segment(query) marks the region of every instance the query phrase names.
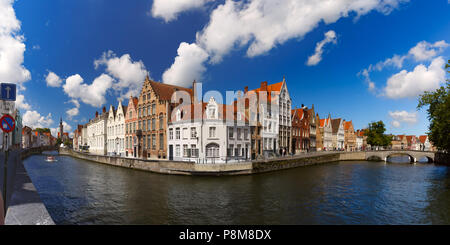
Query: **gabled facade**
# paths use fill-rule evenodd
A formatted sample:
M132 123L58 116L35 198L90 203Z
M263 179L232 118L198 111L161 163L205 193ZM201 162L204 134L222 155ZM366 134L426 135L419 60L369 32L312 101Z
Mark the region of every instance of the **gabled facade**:
M136 134L137 130L138 115L137 114L138 98L134 97L130 97L129 101L125 115L125 156L128 157L137 158L138 156L139 145L138 144L138 138Z
M251 153L252 159L277 154L281 155L290 153L292 149L291 126L292 126L291 115L292 102L288 91L285 79L281 82L269 85L266 81L262 82L260 88L249 91L247 86L244 90L244 97L246 101L254 99L254 108L245 101L245 115L251 120Z
M355 132L356 140L355 138L356 146L356 150L359 151L366 149L364 147L364 132L360 130L358 130Z
M432 146L429 140L429 139L428 135L420 135L419 137L419 141L420 147L419 145L419 150L426 151L430 151L432 150Z
M32 129L30 127L26 126L25 125L22 129L22 148L25 149L32 147Z
M212 96L207 103L195 103L191 105L181 106L177 107L175 112L169 122L167 131L168 139L168 160L187 161L199 163L222 163L233 162L250 158L250 128L244 115L237 111L236 106L219 104Z
M319 122L318 121L316 115L315 117L314 103L311 108L307 110L309 119L310 130L309 131L310 134L309 135L310 144L309 149L311 151L316 151L316 134Z
M406 136L407 144L407 149L410 150L419 150L419 145L417 143L417 139L415 135L408 135L410 136Z
M345 146L345 133L344 129L343 120L340 118L336 119L332 119L331 121L332 127L332 146L334 150L343 150Z
M124 157L126 155L125 152L125 114L124 107L120 100L117 109L112 106L110 106L108 119L107 124L107 135L108 155L116 156L120 156Z
M102 155L107 155L107 126L108 114L105 107L103 107L101 116L97 111L95 115L95 118L90 120L87 124L87 143L89 146L89 152L93 154ZM64 139L64 134L63 137Z
M356 137L355 132L352 121L345 121L345 119L343 123L344 129L344 147L346 151L354 151L357 149L356 144Z
M329 114L327 118L323 119L320 119L319 130L317 131L319 131L318 135L322 136L321 137L320 143L323 145L322 150L327 151L329 151L333 149L333 143L332 145L333 140L332 133L332 125L331 115Z
M193 84L193 89L186 88L167 84L153 81L147 77L143 85L139 98L136 110L138 119L137 125L137 129L142 131L142 135L139 141L139 156L144 158L155 159L166 159L168 154L167 149L167 124L173 110L179 103L178 99L173 99L177 102L172 102L172 95L180 90L186 97L183 99L190 99L191 103L194 101L194 95L195 81Z
M291 152L296 154L309 151L310 143L310 122L309 115L308 111L306 107L303 107L299 109L294 109L291 111L292 117L292 137L291 135L292 141L292 148Z

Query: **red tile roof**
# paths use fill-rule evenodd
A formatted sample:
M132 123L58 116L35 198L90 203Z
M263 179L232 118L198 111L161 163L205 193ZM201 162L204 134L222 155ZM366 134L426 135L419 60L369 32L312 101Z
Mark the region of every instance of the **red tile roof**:
M423 144L427 141L425 140L429 137L426 135L420 135L419 138L420 142Z
M345 121L344 124L344 130L349 130L350 128L351 125L352 127L352 121Z
M193 90L191 89L173 85L157 82L149 80L150 84L153 89L154 92L158 95L160 100L168 100L170 101L174 92L179 91L184 91L188 93L191 97L192 100L193 94Z

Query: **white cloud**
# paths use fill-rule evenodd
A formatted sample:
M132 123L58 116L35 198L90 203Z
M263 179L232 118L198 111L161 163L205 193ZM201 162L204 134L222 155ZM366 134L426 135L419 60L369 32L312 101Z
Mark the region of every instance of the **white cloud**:
M31 79L31 74L23 65L24 57L24 53L26 49L24 42L24 38L20 33L21 27L21 23L16 17L13 7L14 0L0 0L0 81L4 82L15 83L22 87L23 83Z
M388 112L389 116L394 120L391 121L391 125L396 128L397 128L401 127L402 123L406 123L411 125L417 123L417 112L409 112L402 110L404 111L393 111L395 112L390 111Z
M132 61L132 60L129 54L125 54L118 58L112 51L104 52L100 59L93 61L96 69L101 65L106 65L106 72L118 80L119 81L113 84L113 89L119 93L121 99L129 98L129 96L137 96L145 79L147 72L144 63L141 61Z
M378 11L384 14L388 14L401 3L409 0L333 0L323 1L301 0L257 0L239 1L227 0L222 4L218 5L211 13L209 22L204 29L196 34L195 46L202 49L196 59L191 60L178 58L183 57L180 53L181 43L178 50L178 55L170 69L166 73L165 82L180 84L185 84L194 77L199 78L206 69L203 64L209 58L210 64L216 64L222 61L223 57L236 48L247 47L247 57L253 57L264 54L276 46L282 44L291 39L295 38L299 39L315 28L322 22L329 24L333 23L343 17L347 17L351 14L355 14L357 18L374 10ZM185 78L182 83L178 75L180 70L187 71L184 67L196 67L196 72L189 73L196 75ZM169 6L174 1L157 1L161 4ZM169 20L173 17L169 14L165 17ZM184 9L177 8L177 14Z
M101 107L106 101L105 97L107 89L111 88L113 82L113 78L106 74L103 74L96 78L91 85L83 84L83 78L78 74L70 76L66 80L66 82L63 86L64 91L67 95L73 99L79 99L83 102L92 106L97 107Z
M445 62L442 57L436 57L431 63L428 67L427 67L422 64L416 66L413 71L409 72L405 70L400 71L399 73L395 74L388 79L386 87L384 89L384 95L390 98L397 98L414 97L426 91L432 91L438 88L445 80L445 70L444 66Z
M401 69L405 60L413 60L417 62L422 61L427 61L431 60L444 51L450 45L443 40L436 42L433 44L423 41L419 42L404 55L400 55L394 54L393 57L389 58L374 65L369 65L369 67L364 69L357 74L362 75L369 84L369 91L373 91L374 85L370 78L370 73L374 71L382 71L386 67L393 67L399 69Z
M316 65L322 60L323 48L327 43L332 43L336 44L337 39L336 37L336 33L332 30L329 31L324 34L325 38L321 41L316 44L315 53L308 58L307 63L308 66L312 66Z
M192 84L193 80L200 80L203 74L206 69L204 63L208 58L208 54L204 50L194 43L190 44L182 42L179 47L177 51L178 55L170 68L164 72L163 76L163 80L165 83L177 85L182 86L187 86Z
M49 113L46 117L42 116L36 111L26 111L26 112L23 116L22 120L24 125L28 126L32 128L48 128L53 122L51 113Z
M414 47L410 49L409 54L413 56L416 61L424 61L429 60L433 58L439 54L442 53L443 50L449 46L450 45L443 40L441 41L436 42L433 44L429 43L425 41L420 42Z
M179 13L189 10L201 7L208 2L213 1L214 0L178 0L174 1L162 0L154 0L151 11L153 17L158 18L158 17L163 19L167 22L171 21L176 19Z
M401 124L399 121L393 120L392 122L391 120L391 125L396 128L398 128L402 125Z
M223 56L236 46L240 46L249 45L247 51L247 56L252 57L263 54L269 51L278 44L282 44L287 41L293 38L301 38L316 27L322 20L326 24L334 23L341 18L349 16L350 13L354 13L358 16L364 15L373 10L388 14L392 9L397 7L402 0L391 0L387 1L379 0L332 0L328 1L286 0L254 0L243 2L239 2L228 0L225 3L219 6L212 12L209 23L201 32L197 34L197 43L211 55L213 63L220 62Z
M66 111L66 113L68 116L69 120L73 120L71 119L79 114L79 109L80 105L78 101L74 99L73 98L70 102L74 104L75 106L75 107L70 109Z
M66 122L64 121L62 122L63 126L63 131L66 132L72 132L72 127Z
M60 87L62 82L62 79L57 75L54 72L50 71L49 70L47 77L46 75L46 79L47 86L54 87Z
M16 108L25 110L30 110L31 108L31 107L27 102L26 104L24 95L20 94L17 94L15 104Z

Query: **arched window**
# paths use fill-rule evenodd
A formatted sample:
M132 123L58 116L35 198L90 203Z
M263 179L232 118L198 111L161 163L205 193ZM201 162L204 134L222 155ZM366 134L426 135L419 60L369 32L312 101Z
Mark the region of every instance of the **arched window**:
M218 158L219 156L219 152L220 146L218 144L214 143L209 143L211 144L206 145L206 157L214 158Z

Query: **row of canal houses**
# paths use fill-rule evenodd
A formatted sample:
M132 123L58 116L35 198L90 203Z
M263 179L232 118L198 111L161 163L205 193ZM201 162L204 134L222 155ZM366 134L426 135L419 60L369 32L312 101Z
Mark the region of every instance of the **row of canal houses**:
M117 106L103 107L101 113L96 112L94 118L84 125L79 125L74 132L74 150L88 149L91 154L118 156L147 159L164 159L182 161L192 161L200 163L211 162L229 162L313 151L341 150L352 151L362 150L367 146L363 131L354 129L352 121L347 121L341 118L333 119L330 114L325 118L320 118L313 105L309 108L303 105L299 108L293 107L285 79L275 84L261 83L259 88L251 90L246 86L243 92L237 92L232 103L223 105L221 95L200 96L201 86L194 81L191 89L153 81L147 77L143 84L139 97L130 97L127 105L123 105L121 100Z
M421 135L418 137L414 135L393 135L392 140L392 149L399 150L410 150L431 151L435 151L437 150L429 140L429 139L427 135Z

